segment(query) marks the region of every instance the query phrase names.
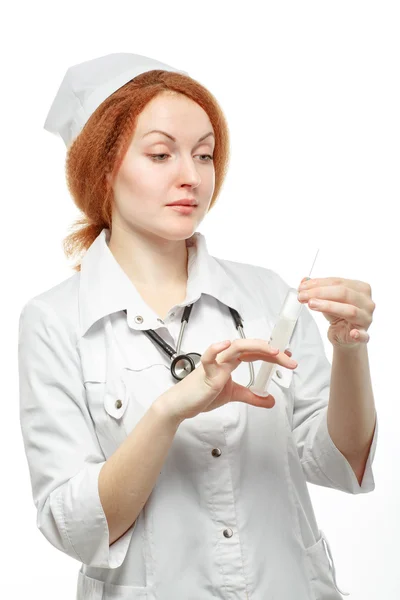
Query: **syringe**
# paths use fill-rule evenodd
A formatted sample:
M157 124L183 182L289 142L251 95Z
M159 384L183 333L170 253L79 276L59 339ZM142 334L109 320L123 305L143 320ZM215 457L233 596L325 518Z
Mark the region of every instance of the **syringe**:
M277 348L281 351L285 351L289 344L294 329L303 306L298 299L298 291L294 288L289 288L276 323L272 331L269 343L272 347ZM253 393L263 397L269 396L268 388L271 378L279 365L264 361L261 366L254 383L250 388ZM309 278L310 278L319 250L318 248L310 273Z

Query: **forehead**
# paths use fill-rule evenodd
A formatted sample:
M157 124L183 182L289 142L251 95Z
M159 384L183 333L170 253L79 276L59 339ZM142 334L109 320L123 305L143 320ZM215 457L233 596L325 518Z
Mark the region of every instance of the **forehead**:
M153 129L157 129L165 131L173 136L182 138L186 137L191 138L197 136L196 139L208 131L214 131L207 114L200 105L189 98L180 94L161 94L150 101L143 110L138 117L135 137L141 139L144 134ZM150 141L158 134L151 134L144 139ZM164 135L160 137L167 139Z

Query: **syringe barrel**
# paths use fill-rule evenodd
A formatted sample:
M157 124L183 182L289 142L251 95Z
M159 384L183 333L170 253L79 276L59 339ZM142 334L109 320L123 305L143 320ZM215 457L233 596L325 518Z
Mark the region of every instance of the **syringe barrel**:
M269 343L272 347L278 348L282 352L288 347L292 334L303 306L298 299L298 291L294 288L289 288L276 323L272 331ZM270 381L278 365L269 362L263 361L254 383L250 388L252 392L260 396L267 396Z

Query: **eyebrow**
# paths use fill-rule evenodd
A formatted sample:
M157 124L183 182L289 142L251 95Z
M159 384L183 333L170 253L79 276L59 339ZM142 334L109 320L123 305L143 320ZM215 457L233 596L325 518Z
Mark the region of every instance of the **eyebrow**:
M172 140L172 141L176 142L176 138L165 132L160 130L151 130L142 136L142 139L146 136L152 133L159 133L166 136ZM210 132L199 138L198 142L200 142L204 140L206 138L211 135L215 138L213 132Z

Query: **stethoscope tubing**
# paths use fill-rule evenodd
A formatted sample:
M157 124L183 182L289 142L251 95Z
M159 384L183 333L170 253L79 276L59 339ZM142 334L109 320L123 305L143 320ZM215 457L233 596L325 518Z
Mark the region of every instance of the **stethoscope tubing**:
M180 381L195 369L199 363L202 355L198 353L180 353L180 349L184 330L188 323L193 304L190 304L185 307L181 320L181 327L178 339L176 350L171 346L152 329L141 331L158 346L171 360L171 374L176 380ZM239 314L235 309L228 307L234 320L236 328L239 332L240 336L245 339L243 328L243 321ZM250 381L246 386L248 388L254 384L254 367L252 362L249 362L250 377Z

